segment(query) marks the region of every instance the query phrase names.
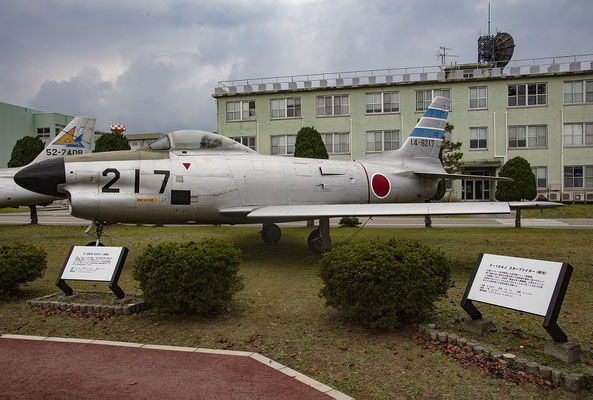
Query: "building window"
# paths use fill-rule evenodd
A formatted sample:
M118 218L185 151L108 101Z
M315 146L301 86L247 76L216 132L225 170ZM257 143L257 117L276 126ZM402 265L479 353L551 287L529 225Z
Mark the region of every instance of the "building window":
M593 146L593 123L571 123L567 124L564 124L563 139L564 147Z
M399 92L383 92L379 93L368 93L365 95L366 113L371 114L390 113L399 112L399 105L400 97Z
M569 189L576 188L593 188L593 166L564 166L564 187Z
M350 152L350 133L322 133L321 136L324 143L328 152L332 154L346 153Z
M57 136L65 127L65 125L57 124L55 126L55 135Z
M568 82L564 82L564 104L593 103L593 81L570 81Z
M366 131L366 152L378 152L394 150L400 147L400 130L387 130L383 131Z
M301 117L301 98L284 98L282 99L272 99L270 105L271 103L271 119L288 118L294 118Z
M535 83L531 84L508 85L508 107L542 106L547 104L547 83Z
M469 109L483 109L487 108L487 86L477 87L469 88Z
M50 136L50 129L49 127L46 127L42 128L37 128L37 136L40 138L49 138Z
M536 179L536 183L537 189L546 189L547 187L547 167L532 167L532 171Z
M271 136L271 151L272 155L283 155L294 154L296 138L296 135L279 135L275 136Z
M470 128L470 149L487 149L487 127L478 127L476 128Z
M237 142L242 144L247 147L248 147L253 150L256 150L256 146L255 142L256 142L255 137L249 136L243 136L241 137L230 137Z
M509 135L508 144L509 148L542 148L547 146L547 127L543 125L531 126L509 126L508 131Z
M435 96L441 96L446 98L451 99L451 89L435 89L433 90L424 90L416 91L416 111L423 111L427 109L430 105Z
M255 120L255 103L254 99L249 101L226 102L227 112L227 121L236 121Z
M349 115L349 95L337 95L333 96L317 96L317 116L324 116Z

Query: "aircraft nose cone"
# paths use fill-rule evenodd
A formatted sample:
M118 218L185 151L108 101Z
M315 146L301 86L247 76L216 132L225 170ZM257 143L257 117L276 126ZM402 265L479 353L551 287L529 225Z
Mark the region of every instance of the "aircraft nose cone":
M64 196L57 191L57 185L66 182L65 175L65 167L63 158L55 158L36 163L25 167L16 173L13 180L20 186L26 189L34 192L57 197Z

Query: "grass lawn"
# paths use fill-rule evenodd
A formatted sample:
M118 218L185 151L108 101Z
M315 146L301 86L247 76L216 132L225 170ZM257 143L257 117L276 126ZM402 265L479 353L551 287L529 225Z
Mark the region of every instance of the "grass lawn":
M167 316L152 310L128 317L118 316L103 320L74 317L62 311L48 315L29 309L25 300L58 291L55 281L71 245L83 245L90 240L80 227L21 226L0 226L0 245L15 241L32 243L45 249L48 254L48 268L44 277L23 288L21 297L0 303L0 332L48 336L88 338L250 351L256 351L359 399L426 398L482 398L486 399L505 398L576 398L562 389L544 390L532 384L518 385L509 381L493 379L476 368L467 368L440 353L421 348L411 339L416 327L411 325L394 332L371 329L341 320L334 310L325 306L318 293L322 283L316 274L319 257L310 253L306 244L309 228L285 228L280 243L269 247L262 242L255 227L170 227L114 226L107 230L106 245L126 246L131 250L119 283L125 292L139 293L138 285L131 277L133 261L147 243L196 240L213 237L230 240L244 253L240 272L245 278L245 287L225 314L205 317ZM439 302L434 320L451 331L470 338L447 319L462 314L459 303L478 254L482 252L572 263L574 272L558 323L570 339L588 347L593 341L593 293L591 286L593 267L590 251L593 240L593 230L493 229L482 228L426 229L362 229L352 238L354 229L336 228L331 231L334 244L347 239L360 241L393 237L420 240L445 251L454 261L453 274L455 285L450 289L449 297ZM543 339L537 337L547 334L542 327L543 318L478 304L485 317L505 324L509 328L480 338L502 350L511 349L518 355L565 369L542 356ZM74 289L108 290L106 284L68 281ZM592 393L579 393L584 398Z

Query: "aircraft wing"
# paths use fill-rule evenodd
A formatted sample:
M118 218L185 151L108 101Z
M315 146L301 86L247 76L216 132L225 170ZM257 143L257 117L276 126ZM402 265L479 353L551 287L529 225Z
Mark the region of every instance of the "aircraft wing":
M534 201L530 202L457 202L425 203L392 203L370 204L331 204L309 205L266 206L247 212L247 218L303 218L357 216L412 216L435 215L459 215L482 214L508 214L513 209L535 209L559 207L564 204L544 201Z
M266 206L253 210L247 214L247 218L265 218L300 217L304 218L311 217L369 216L409 216L432 215L490 214L499 214L510 213L509 202L485 202L465 203L457 202L455 203L392 203L370 204L334 204L308 205Z

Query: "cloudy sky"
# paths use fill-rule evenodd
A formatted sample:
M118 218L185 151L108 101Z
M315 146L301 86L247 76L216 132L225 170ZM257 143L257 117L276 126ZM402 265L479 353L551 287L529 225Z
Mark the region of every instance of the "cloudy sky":
M216 107L212 94L219 81L235 79L353 70L438 65L436 54L440 45L450 47L460 63L477 61L477 38L487 32L488 0L218 0L0 0L0 101L69 115L89 115L97 118L97 129L106 131L111 123L125 123L129 133L166 132L178 129L216 130ZM492 0L492 30L511 32L516 44L514 59L593 53L592 0Z

